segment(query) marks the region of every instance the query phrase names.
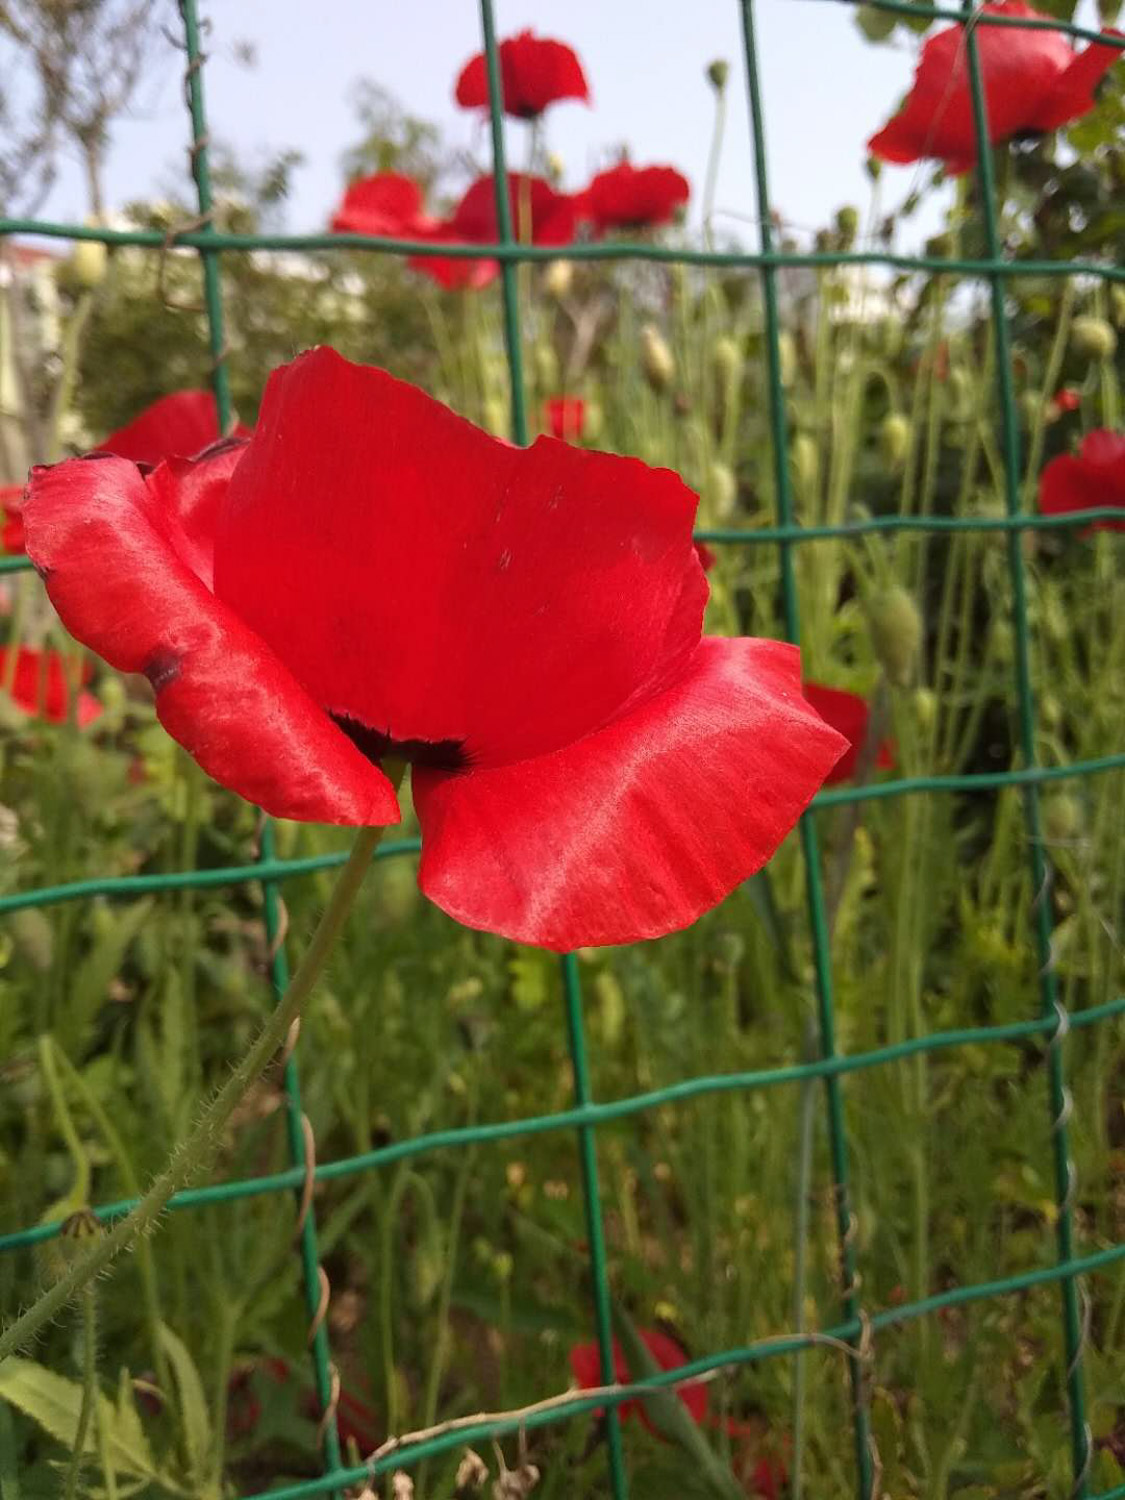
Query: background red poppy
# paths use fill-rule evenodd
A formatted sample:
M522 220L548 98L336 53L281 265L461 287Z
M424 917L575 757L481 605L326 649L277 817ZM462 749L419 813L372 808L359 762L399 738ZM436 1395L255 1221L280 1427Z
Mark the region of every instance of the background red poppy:
M57 650L44 651L22 646L17 649L17 658L11 690L12 700L27 714L57 724L65 723L68 718L71 690L69 684L69 668ZM90 693L80 688L78 692L76 716L79 727L86 727L103 713L102 704ZM6 677L10 660L10 647L0 646L0 681ZM82 683L88 682L93 674L90 662L83 662Z
M866 740L870 718L870 707L866 699L854 693L812 682L804 682L802 690L806 699L826 723L830 725L847 739L849 747L826 776L826 784L835 784L852 779L856 773L862 748ZM894 763L893 743L888 739L881 739L877 748L875 766L880 769L890 768Z
M552 103L567 99L589 100L589 89L583 69L575 51L565 43L537 36L529 29L501 42L498 48L505 113L519 118L530 119L537 117ZM457 104L467 108L488 107L489 101L486 58L482 53L473 57L462 70L454 87Z
M677 211L689 201L691 184L680 172L669 166L634 167L626 159L614 167L596 175L576 200L578 216L588 221L598 234L614 228L638 229L656 227L671 222Z
M1039 510L1045 514L1062 514L1087 509L1113 507L1125 510L1125 434L1099 429L1086 435L1078 455L1059 455L1046 465L1040 479ZM1093 522L1087 530L1125 530L1125 514L1121 520L1101 520Z

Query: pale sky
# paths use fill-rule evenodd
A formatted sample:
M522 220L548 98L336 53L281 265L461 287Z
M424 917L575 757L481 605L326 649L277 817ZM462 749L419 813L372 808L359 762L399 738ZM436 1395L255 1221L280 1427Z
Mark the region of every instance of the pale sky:
M388 87L410 111L441 123L452 143L483 145L477 118L452 104L453 81L462 63L481 46L476 0L203 0L200 7L211 20L207 85L212 134L254 161L288 145L305 153L305 165L296 172L285 227L293 231L321 229L341 188L339 154L358 137L349 97L354 83L364 75ZM696 225L711 132L713 99L703 71L718 56L731 61L727 133L717 196L717 225L738 228L752 244L753 187L738 5L725 0L496 0L500 37L527 26L571 42L585 62L594 104L562 103L547 116L547 143L566 163L566 186L576 188L624 141L635 163L669 162L691 179ZM864 172L864 142L894 108L912 78L917 40L906 34L889 45L872 46L860 38L850 6L836 0L757 0L772 196L788 222L810 230L824 223L841 203L854 202L866 216L871 190ZM131 118L116 125L107 178L108 198L115 204L156 192L183 171L186 127L175 54L170 45L141 90ZM65 169L47 207L53 217L83 216L85 209L80 175L73 166ZM900 204L919 179L914 168L887 168L881 189L883 211ZM526 126L511 121L507 138L511 166L522 164ZM907 231L903 244L911 247L934 228L936 210ZM258 63L249 70L236 61L239 42L252 42ZM173 31L178 20L172 0L162 0Z

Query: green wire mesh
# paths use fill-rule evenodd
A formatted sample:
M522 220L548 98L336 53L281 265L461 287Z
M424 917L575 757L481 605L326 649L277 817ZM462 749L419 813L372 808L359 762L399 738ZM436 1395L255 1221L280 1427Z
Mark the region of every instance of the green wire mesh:
M291 1168L269 1175L194 1188L172 1198L173 1211L301 1188L439 1150L557 1131L575 1131L584 1196L595 1330L605 1384L614 1380L610 1290L595 1141L598 1125L697 1097L821 1079L825 1089L841 1275L840 1321L833 1327L726 1350L618 1390L551 1402L548 1408L487 1420L471 1418L359 1467L344 1467L334 1422L324 1424L322 1477L268 1491L273 1500L329 1495L377 1474L473 1443L607 1409L609 1479L613 1500L628 1500L618 1407L641 1394L720 1369L731 1369L828 1345L849 1353L858 1500L873 1500L875 1476L860 1352L869 1334L960 1306L1053 1283L1060 1288L1074 1500L1125 1500L1125 1485L1092 1497L1087 1484L1092 1452L1083 1388L1080 1277L1125 1261L1125 1243L1085 1256L1075 1254L1074 1179L1065 1126L1071 1109L1062 1045L1069 1030L1102 1024L1125 1014L1125 996L1069 1015L1061 1003L1053 970L1049 870L1039 829L1041 784L1125 768L1125 752L1051 768L1037 765L1022 532L1116 518L1116 510L1092 509L1063 516L1026 515L1021 511L1018 425L1013 394L1004 282L1009 276L1087 276L1125 282L1125 268L1092 262L1006 261L1002 258L976 34L979 24L1060 31L1079 39L1106 41L1103 33L1054 21L1008 17L897 0L869 0L881 10L963 23L977 138L987 259L849 252L795 253L774 248L753 0L738 0L751 122L759 249L732 253L617 243L568 245L568 259L629 259L757 270L762 286L777 522L773 527L700 531L699 539L726 545L779 546L786 636L798 643L800 628L793 546L814 540L903 531L1005 533L1015 628L1015 686L1022 767L1003 773L916 777L819 793L800 828L815 973L820 1056L816 1061L750 1072L694 1077L664 1088L599 1104L592 1099L578 970L573 954L560 959L575 1104L567 1111L423 1134L325 1164L311 1161L295 1049L283 1071ZM1001 420L1006 513L1003 517L880 517L833 527L795 524L786 452L787 411L781 371L777 270L866 264L958 274L988 283ZM905 795L1021 788L1028 841L1040 1002L1037 1018L933 1033L864 1052L841 1055L836 1046L830 944L820 866L816 808ZM984 1043L1010 1043L1035 1037L1045 1041L1056 1216L1055 1265L970 1285L869 1314L860 1305L841 1078L919 1054ZM231 418L221 291L221 253L228 249L365 249L394 254L438 254L430 243L356 235L235 235L214 230L199 16L195 0L179 0L186 57L185 84L192 133L189 151L202 226L167 237L155 231L101 229L35 220L0 220L0 235L23 233L159 248L173 244L197 249L202 263L214 392L223 429ZM288 983L278 882L343 864L345 854L278 860L269 821L263 825L257 863L223 869L77 881L0 896L0 914L87 898L260 882L262 886L273 988L280 994ZM488 78L498 241L486 251L499 261L514 441L528 441L517 273L520 263L554 259L558 248L519 244L513 232L506 177L499 60L491 0L479 0ZM317 1396L323 1411L331 1407L333 1376L323 1311L317 1223L310 1199L302 1209L299 1245ZM60 1234L57 1222L0 1235L0 1253L35 1245ZM379 859L417 852L416 838L383 843ZM117 1219L133 1206L127 1199L94 1209L101 1220ZM481 246L442 245L441 256L480 257ZM0 574L31 566L25 558L0 559Z

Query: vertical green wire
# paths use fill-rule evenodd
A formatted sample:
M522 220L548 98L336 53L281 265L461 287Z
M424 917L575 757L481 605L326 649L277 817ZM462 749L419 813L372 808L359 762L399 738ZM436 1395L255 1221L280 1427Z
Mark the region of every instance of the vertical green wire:
M988 259L996 265L989 275L992 321L995 340L998 395L1001 409L1006 509L1009 517L1021 514L1019 430L1013 391L1003 272L1000 268L1002 250L996 217L995 188L985 99L974 24L964 27L977 143L979 182ZM1062 1018L1054 966L1048 865L1043 846L1038 787L1032 783L1024 788L1024 808L1034 900L1033 911L1042 1016ZM1086 1423L1082 1355L1082 1319L1078 1289L1072 1276L1061 1281L1066 1359L1066 1379L1074 1479L1073 1500L1085 1500L1092 1448ZM1063 1263L1073 1258L1072 1175L1066 1121L1071 1105L1064 1069L1059 1031L1047 1054L1048 1091L1051 1114L1056 1216L1057 1259ZM1031 669L1026 582L1021 533L1013 528L1006 537L1015 629L1015 669L1019 716L1019 744L1025 768L1036 765L1035 706ZM972 0L963 0L965 15L972 17Z
M204 235L210 232L213 202L209 170L202 56L196 0L179 0L184 29L187 58L187 87L193 134L191 159ZM200 248L213 383L221 431L227 431L232 414L228 373L226 369L219 250ZM280 941L280 902L275 882L262 881L267 940L273 953L270 980L278 997L289 987L289 969L284 943ZM316 1316L320 1301L319 1254L315 1213L310 1203L302 1228L300 1243L305 1301L310 1323ZM292 1163L303 1170L306 1161L298 1071L295 1056L289 1057L284 1072L287 1133ZM315 1385L321 1411L327 1410L333 1393L326 1322L320 1319L312 1343ZM323 1459L325 1473L339 1469L341 1456L336 1422L330 1420L324 1432ZM259 862L272 862L276 853L273 826L266 819L260 841Z
M813 946L821 1052L826 1059L836 1056L830 941L820 869L819 843L813 814L806 814L799 823L806 875L806 892ZM775 268L767 264L761 271L765 322L770 421L779 524L789 527L794 520L787 458L787 425L779 343L780 327ZM836 1076L825 1078L837 1225L843 1284L843 1318L850 1323L859 1316L849 1183L849 1169L841 1084ZM763 113L752 0L740 0L754 155L757 209L762 253L768 254L773 250L772 208L768 187ZM849 1362L854 1411L853 1429L859 1500L870 1500L874 1481L863 1371L857 1357ZM800 635L799 604L791 542L780 543L786 638L798 644Z
M580 1163L592 1278L596 1332L602 1381L608 1385L615 1380L611 1302L594 1133L590 1125L578 1128ZM498 244L515 244L505 157L502 79L491 0L479 0L489 89L489 108L498 235ZM501 267L505 338L511 393L513 441L524 446L528 437L518 294L518 269L514 262L505 258ZM578 970L574 954L565 954L560 961L576 1101L580 1106L591 1101ZM628 1489L618 1409L609 1408L606 1418L609 1471L613 1500L627 1500Z

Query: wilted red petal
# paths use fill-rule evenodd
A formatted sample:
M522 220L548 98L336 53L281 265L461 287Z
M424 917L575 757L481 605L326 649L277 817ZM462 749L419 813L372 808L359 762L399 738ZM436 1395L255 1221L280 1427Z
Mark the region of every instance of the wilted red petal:
M569 1361L573 1375L581 1389L593 1389L603 1384L599 1350L596 1342L571 1347ZM675 1340L657 1329L640 1329L639 1336L662 1371L678 1369L688 1361L685 1352ZM696 1425L701 1425L707 1417L708 1392L705 1384L697 1380L674 1388ZM661 1436L647 1417L642 1399L633 1399L618 1404L618 1416L623 1420L638 1411L644 1424L654 1435ZM613 1340L614 1380L617 1384L629 1384L632 1377L619 1341Z
M1061 455L1047 464L1040 478L1039 510L1045 514L1062 514L1081 510L1108 507L1125 509L1125 435L1100 429L1088 434L1083 441L1079 455ZM1125 515L1121 521L1109 520L1096 521L1086 530L1125 530Z
M587 187L575 200L579 217L591 223L597 234L613 228L639 229L655 227L671 222L677 210L687 203L690 195L690 185L682 174L670 166L633 167L629 161L623 160L614 167L596 175Z
M109 452L138 464L154 465L171 456L192 457L221 437L214 394L206 390L189 390L172 393L153 402L130 423L111 434L96 447L98 452Z
M350 232L369 235L405 238L421 237L432 229L435 221L426 216L422 187L410 178L394 172L382 172L354 181L347 187L344 197L332 218L331 227L334 232Z
M71 692L69 683L70 671L59 651L41 651L26 647L18 647L11 689L11 698L25 713L58 724L67 722ZM102 704L91 694L79 688L76 715L78 725L83 728L98 718L103 711ZM0 646L0 680L5 679L10 659L9 648ZM89 682L92 673L89 662L82 662L81 682Z
M581 439L585 420L586 403L583 399L576 397L552 397L545 402L545 410L549 429L555 438L574 442Z
M833 784L850 780L856 773L861 752L867 736L871 710L866 699L854 693L807 681L803 686L804 696L822 719L848 741L848 747L826 778L826 784ZM885 769L893 765L893 747L890 740L882 739L877 747L875 763L878 768Z
M553 750L603 724L678 668L698 643L707 589L689 542L696 499L677 476L631 459L585 451L543 436L526 451L493 439L417 389L374 368L353 365L329 349L317 349L272 374L254 436L233 477L216 550L216 591L274 648L319 703L395 740L457 745L470 765L484 766Z
M424 835L419 884L429 898L462 923L554 949L633 942L685 927L766 862L784 838L846 746L801 698L797 649L772 641L704 639L678 681L605 727L554 753L452 776L417 767L414 778L415 802Z
M1093 106L1093 88L1120 54L1117 49L1098 43L1077 54L1059 31L1025 30L984 24L976 27L977 48L987 108L990 142L1001 143L1021 133L1054 129L1088 112ZM956 25L938 32L923 45L912 89L902 109L868 143L868 150L885 160L907 164L927 157L942 160L950 172L963 172L975 164L977 152L972 98L963 27ZM979 11L1012 18L1051 19L1019 0L999 0L982 5Z
M188 559L199 551L168 502L174 488L166 478L148 486L135 465L116 456L72 460L32 472L24 511L29 554L45 578L48 593L67 629L117 668L147 675L156 692L157 714L165 727L215 779L277 816L354 825L398 822L397 802L389 781L349 741L259 638L203 585Z
M535 118L552 103L569 98L589 100L589 89L580 61L571 47L553 39L536 37L531 30L527 30L501 42L498 50L505 112L518 118ZM472 58L464 67L456 82L455 97L458 104L466 108L488 107L489 99L486 57L481 53Z

